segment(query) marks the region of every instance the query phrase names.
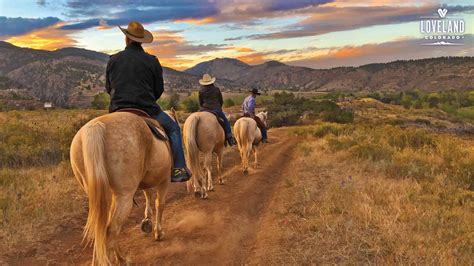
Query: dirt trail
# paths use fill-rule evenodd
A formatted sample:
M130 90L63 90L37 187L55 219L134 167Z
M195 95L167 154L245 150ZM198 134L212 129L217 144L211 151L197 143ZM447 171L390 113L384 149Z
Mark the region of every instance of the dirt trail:
M141 193L136 198L139 206L134 208L120 236L120 246L133 263L149 265L158 264L178 264L182 265L197 264L245 264L256 247L255 239L259 232L267 227L260 224L262 216L270 202L275 189L289 163L297 140L287 137L284 129L271 130L270 144L260 146L259 153L260 165L258 169L251 168L248 177L241 174L240 159L236 147L226 152L224 159L224 169L225 185L216 185L215 192L210 192L208 200L202 200L187 193L184 184L172 184L168 194L167 205L164 216L165 241L155 242L151 234L147 235L141 232L140 223L143 217L144 199ZM74 217L66 220L59 234L32 249L19 252L9 257L7 263L14 265L45 264L90 264L92 252L90 248L82 249L81 238L82 227L85 223L85 213L80 217Z

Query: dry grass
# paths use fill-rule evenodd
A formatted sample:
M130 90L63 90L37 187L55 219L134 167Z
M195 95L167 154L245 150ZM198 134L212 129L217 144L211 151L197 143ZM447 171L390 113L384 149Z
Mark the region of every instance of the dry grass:
M471 156L465 162L473 163L474 150L461 147L469 143L453 136L435 136L410 130L402 132L392 128L399 136L409 137L392 138L393 134L378 135L376 130L360 132L357 128L351 131L334 129L321 131L332 132L323 138L308 137L306 142L302 143L292 171L293 175L287 178L285 192L289 196L281 203L285 212L280 213L281 245L266 258L273 264L415 264L468 265L474 262L474 193L458 182L452 182L451 173L463 166L454 160L460 160L461 156ZM371 149L365 146L369 143L375 143L375 155L381 149L391 149L390 155L374 157ZM334 139L353 143L334 149L329 142ZM316 132L314 127L297 129L299 134ZM353 147L359 147L372 156L359 156ZM362 134L373 141L363 144L357 142ZM346 134L333 135L333 132L351 132ZM423 177L428 169L430 176ZM450 165L451 169L443 169ZM396 166L401 169L391 169ZM382 148L377 145L388 146Z
M0 130L0 212L0 253L5 253L17 245L24 246L39 240L57 230L64 218L85 210L84 199L71 171L68 159L69 155L69 145L77 129L93 117L103 113L103 111L79 110L55 110L51 111L44 111L8 112L0 113L0 122L2 126Z
M0 231L0 250L6 252L18 245L26 246L52 234L64 222L66 217L79 213L84 211L86 206L82 192L73 176L68 163L64 162L56 166L15 170L9 169L4 169L0 170L0 223L3 227Z

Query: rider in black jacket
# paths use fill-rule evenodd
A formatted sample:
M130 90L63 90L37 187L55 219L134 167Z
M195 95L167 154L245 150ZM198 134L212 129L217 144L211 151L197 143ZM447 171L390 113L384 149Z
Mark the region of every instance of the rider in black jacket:
M120 28L126 36L126 46L125 50L111 56L107 65L106 76L106 89L111 97L109 111L112 112L125 108L135 108L144 111L159 121L168 135L173 154L174 168L172 172L172 182L181 182L189 180L191 174L186 166L182 145L180 127L172 118L162 111L156 102L160 97L164 90L162 68L159 61L156 57L145 52L140 43L148 43L153 41L153 37L151 33L143 28L140 23L131 21L126 29Z

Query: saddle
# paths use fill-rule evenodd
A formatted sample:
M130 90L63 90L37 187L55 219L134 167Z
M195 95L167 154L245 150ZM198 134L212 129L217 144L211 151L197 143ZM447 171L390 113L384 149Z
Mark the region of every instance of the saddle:
M225 133L225 129L224 120L220 117L219 116L216 112L212 110L202 109L203 110L199 110L199 112L208 112L214 115L218 121L218 122L224 131Z
M139 109L131 108L123 108L125 109L120 109L114 112L125 112L132 113L143 118L153 135L153 136L159 140L165 141L169 141L167 135L161 125L153 118L145 112Z
M245 114L241 117L246 117L250 118L254 119L257 124L257 127L261 129L264 128L266 128L265 124L264 124L258 116L254 116L253 118L248 114Z

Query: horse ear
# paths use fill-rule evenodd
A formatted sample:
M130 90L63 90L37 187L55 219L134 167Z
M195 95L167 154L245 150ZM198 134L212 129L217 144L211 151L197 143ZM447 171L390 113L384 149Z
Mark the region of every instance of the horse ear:
M174 107L171 107L170 111L172 115L176 122L178 122L178 119L176 109L175 111Z

